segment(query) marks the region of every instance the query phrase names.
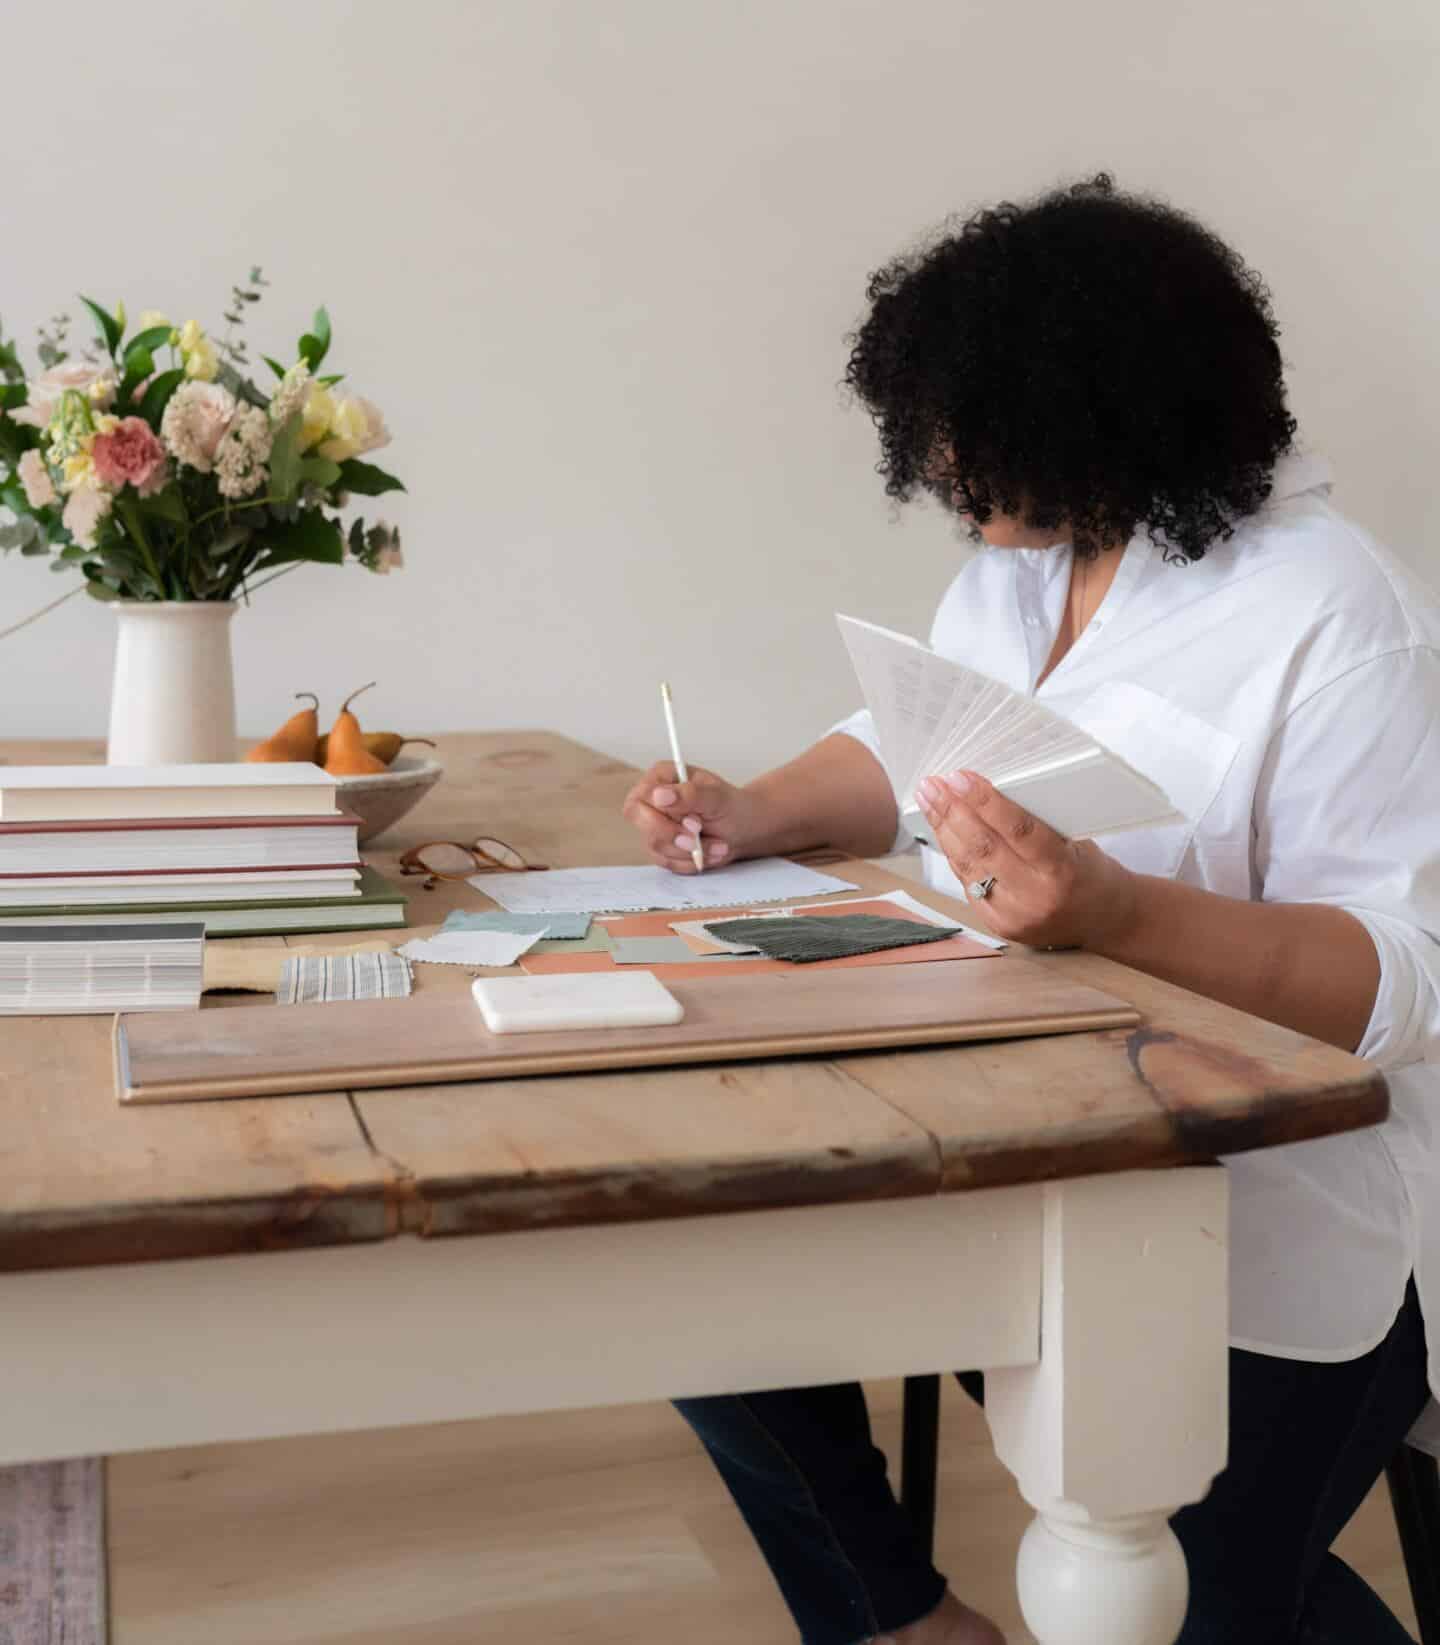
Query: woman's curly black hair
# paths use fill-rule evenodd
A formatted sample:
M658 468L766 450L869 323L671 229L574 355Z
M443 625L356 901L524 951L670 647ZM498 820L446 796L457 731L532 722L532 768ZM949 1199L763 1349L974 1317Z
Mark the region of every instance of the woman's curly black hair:
M1042 531L1068 525L1080 555L1128 540L1142 524L1171 553L1193 561L1268 498L1275 460L1291 446L1296 425L1287 408L1276 324L1262 279L1213 233L1169 205L1121 192L1105 173L1022 204L1003 203L978 212L940 239L883 267L869 281L870 311L853 341L846 377L880 429L887 494L904 503L922 488L978 523L1000 511Z

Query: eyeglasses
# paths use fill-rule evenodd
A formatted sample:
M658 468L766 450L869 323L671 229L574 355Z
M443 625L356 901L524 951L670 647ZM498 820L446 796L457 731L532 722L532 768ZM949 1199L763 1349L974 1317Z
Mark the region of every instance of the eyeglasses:
M468 845L445 841L430 842L409 848L397 861L402 874L427 876L423 889L432 889L438 880L454 881L489 872L520 872L545 870L548 865L526 861L516 849L499 839L481 836Z

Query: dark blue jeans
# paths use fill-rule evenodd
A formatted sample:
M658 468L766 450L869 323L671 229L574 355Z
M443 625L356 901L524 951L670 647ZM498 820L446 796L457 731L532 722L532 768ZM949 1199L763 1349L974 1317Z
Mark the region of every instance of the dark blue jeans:
M1232 1350L1230 1357L1230 1438L1227 1465L1203 1502L1180 1510L1171 1521L1188 1559L1192 1597L1179 1645L1405 1645L1411 1637L1363 1580L1329 1548L1397 1449L1427 1399L1424 1331L1413 1283L1386 1340L1364 1357L1341 1363L1300 1362ZM947 1584L925 1555L888 1482L885 1458L872 1442L864 1396L857 1384L681 1400L676 1403L713 1458L784 1595L806 1645L851 1645L918 1620L938 1605ZM980 1378L965 1374L966 1391L982 1395Z

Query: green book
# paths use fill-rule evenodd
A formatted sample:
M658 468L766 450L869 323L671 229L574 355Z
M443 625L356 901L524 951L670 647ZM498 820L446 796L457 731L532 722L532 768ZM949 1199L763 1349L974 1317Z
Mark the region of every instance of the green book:
M207 936L256 936L344 930L367 930L405 926L406 893L366 864L360 871L359 895L322 898L157 904L140 902L105 906L64 904L18 907L0 905L0 918L14 924L77 925L128 924L142 917L145 923L204 923Z

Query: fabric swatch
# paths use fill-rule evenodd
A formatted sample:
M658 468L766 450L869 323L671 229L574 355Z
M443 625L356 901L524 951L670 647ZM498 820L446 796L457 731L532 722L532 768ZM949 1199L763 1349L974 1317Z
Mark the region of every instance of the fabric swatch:
M409 960L396 953L351 953L286 958L276 992L277 1002L281 1004L305 1004L336 1000L368 1000L406 996L412 992L412 974Z
M294 957L362 953L390 953L395 944L376 937L349 944L287 944L277 941L250 943L229 939L208 941L205 948L203 992L245 992L274 994L279 986L285 963Z
M541 940L537 933L466 929L442 931L428 938L413 938L398 950L403 955L418 962L478 966L509 966Z
M768 957L802 964L951 939L953 932L907 920L870 915L794 916L717 921L709 923L710 932L723 939L752 944Z
M518 914L494 911L479 913L457 910L447 915L441 929L446 932L457 930L496 931L514 933L536 933L551 939L582 939L589 930L591 922L590 914L564 912L533 914Z

